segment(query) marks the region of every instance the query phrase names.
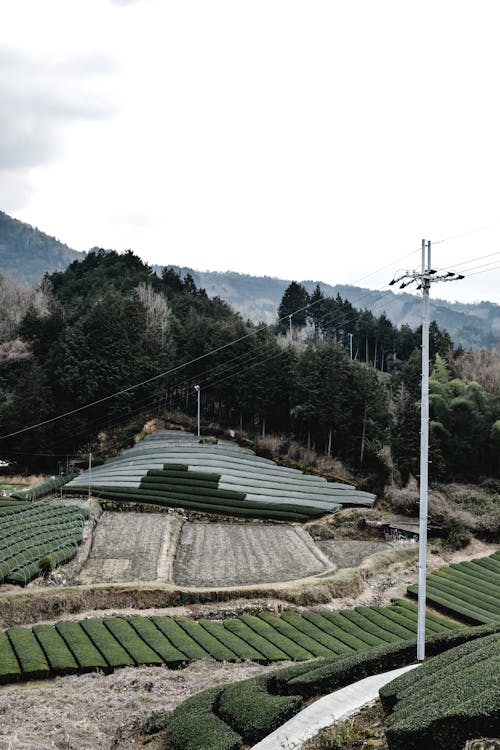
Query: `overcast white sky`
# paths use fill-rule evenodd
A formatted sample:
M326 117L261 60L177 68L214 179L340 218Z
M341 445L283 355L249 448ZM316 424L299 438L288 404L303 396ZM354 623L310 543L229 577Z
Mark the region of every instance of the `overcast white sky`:
M150 263L187 265L199 270L232 270L254 274L383 287L397 269L418 266L420 253L401 261L396 259L418 250L422 237L435 241L481 227L488 228L434 245L433 265L477 274L463 281L433 286L432 295L467 301L500 299L500 110L498 95L500 6L496 0L197 0L3 0L0 27L0 208L82 251L96 245L121 251L129 247Z

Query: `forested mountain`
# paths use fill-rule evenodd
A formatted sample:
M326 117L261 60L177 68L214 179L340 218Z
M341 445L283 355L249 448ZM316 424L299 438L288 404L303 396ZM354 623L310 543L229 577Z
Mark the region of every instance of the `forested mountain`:
M0 268L3 273L13 273L20 282L38 283L44 274L63 270L74 260L83 258L85 254L76 252L57 240L28 225L0 212ZM205 289L209 297L221 297L245 318L257 323L263 321L273 325L276 321L276 312L290 280L253 276L231 272L201 272L174 266L175 270L180 272L182 277L189 273L197 286ZM431 297L431 310L433 318L440 327L448 330L456 344L472 348L490 347L500 342L500 306L489 302L474 304L451 303ZM366 309L378 316L384 313L395 326L408 325L413 329L421 323L421 296L405 293L382 292L345 285L331 285L310 280L301 282L310 294L319 283L325 296L335 298L338 294L358 309ZM163 267L153 265L153 269L161 277Z
M229 302L244 317L256 322L264 321L270 324L276 322L276 312L285 289L290 284L290 280L267 277L259 277L235 273L202 272L175 266L182 276L189 273L197 285L204 287L209 295L217 295ZM469 348L491 347L500 342L500 305L486 301L474 304L454 303L431 297L431 316L441 328L446 328L456 343ZM397 326L405 324L415 329L421 322L421 295L405 293L383 292L347 285L330 285L320 281L305 280L300 282L311 294L318 282L325 296L332 297L339 295L358 309L365 308L377 316L383 313Z
M82 258L84 254L73 250L56 239L27 224L12 218L0 210L0 267L3 273L7 272L13 274L21 281L38 284L45 273L64 269L75 259Z
M196 385L200 385L203 421L257 434L275 433L337 456L364 478L368 488L381 492L390 473L403 482L418 471L420 356L420 334L407 326L397 328L385 317L358 310L339 296L330 299L316 287L311 295L298 283L290 284L279 305L287 324L282 328L245 322L223 299L210 297L188 274L183 278L169 267L159 276L134 253L94 250L62 271L46 276L41 292L31 297L5 283L0 289L5 299L19 299L19 316L9 316L9 304L0 305L6 324L0 327L0 455L53 470L58 456L74 455L97 444L98 435L128 421L177 411L196 414ZM492 351L481 356L455 348L448 333L431 324L431 479L457 480L499 475L500 411L499 354ZM310 305L304 315L294 313L301 299ZM63 414L64 418L52 422L52 417Z

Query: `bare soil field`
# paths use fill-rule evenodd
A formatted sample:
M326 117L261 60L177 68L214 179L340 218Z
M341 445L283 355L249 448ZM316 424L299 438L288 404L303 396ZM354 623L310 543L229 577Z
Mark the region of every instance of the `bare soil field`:
M174 583L179 586L220 587L294 580L320 573L329 568L328 563L307 533L297 526L274 524L202 524L184 523L174 565Z
M338 540L316 541L317 546L325 553L329 560L339 568L347 568L358 567L364 560L372 555L385 550L390 549L390 545L384 542L372 541Z
M175 538L179 523L177 518L172 515L153 513L116 513L104 512L94 532L91 551L82 569L78 575L76 582L81 584L104 583L122 583L136 581L155 581L159 579L169 581L170 565L169 556L175 547Z
M125 668L107 676L99 673L58 678L49 682L0 687L0 750L133 750L144 747L142 727L148 716L155 711L169 711L192 694L215 685L254 676L277 667L258 665L252 662L241 664L223 664L206 659L176 671L161 667Z

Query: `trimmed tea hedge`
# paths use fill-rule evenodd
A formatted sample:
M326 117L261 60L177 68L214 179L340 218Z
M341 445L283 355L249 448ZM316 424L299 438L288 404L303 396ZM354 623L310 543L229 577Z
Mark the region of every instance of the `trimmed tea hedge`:
M326 618L326 614L284 612L280 617L264 611L257 616L245 614L238 618L230 618L223 621L200 620L184 617L153 616L149 618L140 616L95 618L84 619L78 622L60 622L55 625L36 625L31 628L10 628L0 641L0 682L31 676L45 676L101 669L108 672L123 666L166 664L175 669L190 660L211 658L221 661L238 661L246 659L264 663L290 660L303 661L319 655L332 659L342 658L343 654L367 650L370 646ZM372 608L378 615L381 623L392 623L396 606L385 608ZM349 627L349 620L346 612L336 613L338 621ZM416 624L416 607L412 607ZM31 663L34 654L38 661Z
M0 584L4 581L24 585L40 574L40 561L45 557L50 557L53 566L66 562L74 556L81 541L87 511L81 507L56 505L43 503L19 503L14 507L0 508Z
M16 500L27 501L37 500L50 494L60 488L73 479L78 472L77 469L50 479L34 487L25 490L21 490L11 493L10 497Z
M273 461L256 456L253 452L229 442L220 441L216 444L203 444L192 434L167 431L159 431L126 451L121 456L93 469L91 474L85 473L69 482L64 491L70 493L87 491L89 487L100 497L126 502L150 503L196 510L202 512L297 521L302 521L335 511L344 505L373 506L375 495L355 490L351 485L327 481L321 477L305 475L298 470L277 466Z
M461 750L469 737L484 736L492 737L500 735L500 632L460 645L424 663L417 672L398 678L381 689L380 694L385 710L392 712L386 719L386 736L390 750L426 750L430 748L441 748L445 750Z
M434 607L446 613L455 615L473 624L491 622L500 619L500 553L496 552L488 557L451 565L427 576L426 595L428 601L432 603ZM412 586L407 589L409 594L414 597L418 597L418 586Z
M335 658L321 659L275 671L259 677L202 692L177 707L173 712L169 726L172 745L176 750L190 750L203 747L224 748L224 738L229 736L235 744L239 736L239 743L230 746L240 750L243 744L257 741L268 734L301 709L308 700L353 683L365 677L410 664L416 659L416 639L395 644L386 644L378 648ZM481 639L494 633L500 635L500 624L465 629L440 635L427 640L426 648L429 655L441 654L458 645ZM218 732L212 736L210 745L196 745L196 725L214 727ZM183 727L184 733L178 731L179 725Z
M301 696L279 695L270 694L267 688L267 677L265 675L242 682L231 684L223 689L218 702L218 715L247 742L255 743L267 734L280 726L299 710L303 702Z
M241 750L241 736L233 731L223 720L219 719L215 712L215 706L222 691L222 687L216 687L199 693L183 702L174 712L169 723L169 739L173 748L187 750Z

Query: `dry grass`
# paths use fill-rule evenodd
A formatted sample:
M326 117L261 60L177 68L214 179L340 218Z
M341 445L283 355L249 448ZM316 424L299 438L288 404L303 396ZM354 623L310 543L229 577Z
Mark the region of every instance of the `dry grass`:
M498 541L500 537L500 498L497 492L487 490L475 485L449 484L451 485L440 485L438 489L429 491L429 522L443 529L444 539L449 539L453 545L454 534L461 533L463 542L469 541L471 534L487 541ZM419 492L415 482L411 482L404 490L393 487L387 492L387 498L390 508L396 513L409 516L417 517L419 513Z
M376 703L365 707L355 714L342 721L337 722L330 727L322 730L313 738L304 744L304 750L387 750L388 747L384 729L384 712L378 700Z
M144 746L143 724L154 711L170 711L191 695L209 687L255 676L276 668L275 665L263 666L251 662L240 664L222 664L209 660L195 662L181 670L173 670L163 667L125 668L107 676L97 673L59 678L55 680L0 688L0 750L117 750L135 750Z

